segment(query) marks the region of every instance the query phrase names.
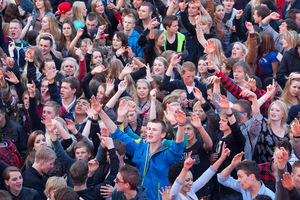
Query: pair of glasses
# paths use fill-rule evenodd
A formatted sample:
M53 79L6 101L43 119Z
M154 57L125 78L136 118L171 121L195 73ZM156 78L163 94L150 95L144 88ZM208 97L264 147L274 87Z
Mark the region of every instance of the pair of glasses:
M118 183L126 183L121 181L117 178L119 177L116 177L115 182Z

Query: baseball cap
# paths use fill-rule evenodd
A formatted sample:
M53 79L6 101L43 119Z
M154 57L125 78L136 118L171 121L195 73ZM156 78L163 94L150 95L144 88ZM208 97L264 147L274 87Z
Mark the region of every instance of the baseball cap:
M58 5L58 11L55 12L55 15L57 15L68 12L71 10L71 4L67 2L64 2Z

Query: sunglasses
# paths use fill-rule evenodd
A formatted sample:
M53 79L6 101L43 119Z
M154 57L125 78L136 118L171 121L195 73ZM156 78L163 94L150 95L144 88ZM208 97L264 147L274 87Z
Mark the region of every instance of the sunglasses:
M116 177L115 182L118 183L126 183L121 181L117 178L119 177Z

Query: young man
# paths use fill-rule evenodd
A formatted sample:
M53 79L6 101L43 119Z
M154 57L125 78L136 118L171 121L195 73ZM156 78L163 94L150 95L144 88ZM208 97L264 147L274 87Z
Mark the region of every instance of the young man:
M186 45L185 37L182 33L178 32L179 27L178 24L178 17L174 15L167 15L163 20L163 22L162 22L165 29L164 31L164 35L165 41L164 50L172 50L178 53L184 51L185 49L185 43Z
M123 21L124 30L121 32L124 32L127 36L128 34L128 39L129 45L131 48L133 53L138 57L143 57L143 48L139 46L137 42L140 36L140 34L135 30L134 29L135 24L136 20L134 16L130 13L124 17L124 23Z
M87 16L86 20L86 24L84 28L83 33L81 37L81 39L88 38L90 38L91 40L95 39L93 37L93 35L91 35L91 31L96 28L96 27L98 23L97 17L96 13L92 12L90 12Z
M127 154L132 157L132 161L137 167L143 178L140 183L143 186L147 188L147 198L151 200L155 200L159 197L158 188L169 185L167 176L160 176L163 174L167 174L170 166L180 160L184 148L183 135L183 126L185 122L185 115L182 111L177 111L176 119L179 126L176 141L173 141L168 148L162 147L161 143L166 134L166 127L163 121L156 119L148 123L147 142L145 143L141 139L138 143L132 138L122 132L110 118L106 114L102 109L102 106L96 101L94 95L91 100L93 109L97 111L111 134L112 139L118 139L122 141L126 144ZM120 103L118 110L118 117L117 124L122 124L125 118L129 108L124 99ZM175 113L169 113L173 115Z
M258 24L262 32L262 25L261 23L263 19L267 17L270 13L271 12L268 7L260 5L258 6L256 6L254 12L253 16L254 22ZM279 32L279 26L282 24L277 20L273 20L273 18L270 22L270 26L277 32Z
M46 146L42 146L36 151L35 155L35 159L33 165L26 169L24 173L23 172L24 186L26 187L36 189L40 196L39 199L44 200L48 199L47 198L44 193L47 178L42 175L49 172L48 171L52 168L53 168L56 157L56 155L54 151L48 147Z
M293 20L297 23L298 27L298 32L299 34L300 24L300 9L290 9L287 14L287 19L291 19Z
M142 4L139 11L138 10L139 18L136 22L134 29L135 30L140 34L145 30L147 29L150 23L152 14L153 14L154 8L152 4L148 2L146 2Z
M147 199L146 193L146 189L144 187L138 186L140 182L141 178L141 176L137 168L134 167L129 165L124 165L126 166L121 167L117 176L115 180L116 185L117 189L112 193L112 199L115 200L121 200L140 199Z
M272 200L275 200L275 194L269 189L261 182L259 177L260 173L260 169L256 162L252 161L245 161L241 162L244 153L242 152L234 156L230 165L226 168L220 173L218 175L218 181L223 185L231 188L242 193L243 199L245 200L254 199L258 195L266 195L272 198ZM237 172L238 179L236 180L229 175L235 168Z
M62 24L65 20L69 20L72 21L73 14L72 11L71 4L67 2L63 2L58 5L58 11L55 12L55 15L61 15L56 17L58 20L59 29L61 30L62 26Z

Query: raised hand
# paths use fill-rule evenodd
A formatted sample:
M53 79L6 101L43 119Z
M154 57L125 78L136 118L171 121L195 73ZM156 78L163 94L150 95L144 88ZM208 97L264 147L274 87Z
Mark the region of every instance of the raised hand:
M202 127L202 124L200 119L199 116L191 112L190 113L191 117L190 121L192 125L198 129Z
M13 72L8 71L4 73L7 77L7 78L4 79L14 84L16 84L20 81L18 79Z
M273 12L269 15L271 19L275 20L279 20L280 19L280 15L276 12Z
M30 97L33 97L31 98L35 97L35 89L36 87L34 81L32 81L32 84L27 83L29 84L27 84L27 88L29 92Z
M202 104L203 100L205 102L204 98L203 97L202 93L197 87L193 87L193 91L192 89L193 94L197 100L199 100Z
M210 83L213 84L216 82L219 83L221 79L221 77L213 76L211 76L205 79Z
M45 67L46 73L46 77L48 81L50 84L53 83L58 72L58 70L55 70L49 67L50 68Z
M92 107L97 113L100 113L102 109L102 105L103 107L102 103L100 106L99 99L96 99L95 96L92 96L90 100Z
M75 123L71 120L67 118L64 120L66 121L65 126L66 124L67 129L73 133L77 133L75 125Z
M243 80L243 81L245 85L244 87L251 89L253 91L257 90L256 89L256 80L252 78L250 78L248 74L246 76L248 80L249 81Z
M161 193L162 199L163 200L172 200L174 195L173 193L170 197L170 195L171 187L169 186L170 187L165 186L165 190L162 186L161 190L159 190L160 195Z
M33 58L34 58L35 51L34 47L30 47L25 53L25 60L29 62L33 62Z
M100 139L104 146L108 149L113 149L114 147L113 141L111 137L106 137L100 136Z
M254 33L254 29L252 23L250 22L245 21L245 25L249 33Z
M227 148L225 148L225 143L223 143L221 156L219 157L224 161L230 154L230 150Z
M236 19L240 19L242 17L243 11L244 10L237 10L236 15Z
M93 159L88 162L88 166L89 172L95 172L99 167L99 161L98 163L97 159Z
M84 57L80 48L78 48L74 47L75 51L75 54L79 57L80 61L83 61L84 59ZM88 43L89 43L89 42L88 41Z
M237 164L240 163L244 154L244 152L242 152L234 156L234 158L232 160L231 165L232 167L236 167Z
M117 50L116 53L116 54L120 56L124 54L126 52L126 48L123 46Z
M220 71L220 70L216 64L212 61L209 59L207 59L208 63L208 69L213 70L215 70L218 74Z
M98 114L93 108L89 107L88 106L85 110L85 111L88 116L88 117L92 118L95 117L96 118Z
M88 40L87 43L87 52L91 53L93 49L93 42L90 40ZM83 56L83 58L82 61L84 58ZM81 54L82 54L82 53L81 52ZM77 55L77 54L76 53L76 55Z
M5 58L6 59L1 58L2 62L6 64L8 67L12 69L14 65L15 62L13 58L9 57L8 58L6 54L4 54Z
M173 68L177 66L178 64L179 62L180 64L181 58L181 53L176 53L178 54L173 55L170 62L170 66L174 67Z
M116 80L112 79L107 79L106 82L106 88L105 95L108 97L110 94L113 89L114 91L114 81Z
M297 182L299 178L298 177L293 180L290 174L288 173L290 172L285 172L287 173L283 174L283 179L281 179L281 180L283 187L290 191L291 190L295 187L296 183Z
M152 18L148 26L149 31L150 30L152 29L152 30L160 24L154 16L153 20Z
M126 80L124 80L120 82L118 86L118 90L122 91L123 93L125 91L127 87L127 83Z
M178 108L177 109L177 113L174 113L175 120L176 120L179 125L179 126L183 126L185 124L186 118L186 114Z
M294 139L296 137L299 137L300 135L300 126L299 122L297 118L295 118L295 119L291 126L291 131L293 135Z
M132 73L134 68L133 65L127 64L122 71L122 72L124 75L131 74Z
M267 93L271 94L271 96L275 95L276 91L276 87L275 80L274 78L271 86L271 83L268 87L267 85Z
M231 107L229 105L229 101L224 95L216 94L219 96L220 100L220 102L216 101L218 100L215 101L219 106L225 110L227 110Z
M151 90L150 93L150 97L151 101L155 101L156 99L156 92L157 92L156 88L155 88Z
M213 54L215 51L215 45L213 40L208 40L205 44L205 46L204 53L209 54Z
M92 70L91 74L94 75L100 73L101 73L107 70L108 69L103 66L105 65L101 65L96 67Z
M247 89L244 89L240 94L240 96L247 98L252 101L256 98L257 98L256 94L253 92Z
M13 52L15 48L15 44L12 40L9 44L8 51L9 49L10 54L13 53Z
M191 158L192 150L189 154L187 159L185 160L184 165L184 169L187 171L192 167L195 162L195 161L196 160Z
M166 118L171 124L175 124L176 122L176 120L174 116L175 112L174 114L174 110L172 106L169 105L171 104L167 104L167 109L168 110L164 111L164 115Z
M84 30L82 29L78 29L77 31L77 35L75 36L80 37L83 35Z
M181 12L184 12L185 11L187 6L188 6L188 2L187 4L185 0L183 2L179 3L179 8Z
M53 132L56 127L54 123L53 123L51 118L49 117L47 117L47 118L43 120L43 122L48 132L53 133Z
M124 99L122 100L121 101L118 108L118 117L124 118L127 114L129 109L128 104L128 102Z
M128 51L128 55L131 59L133 57L133 53L131 47L128 46L126 49L127 53Z
M281 146L280 150L275 153L275 156L278 162L278 168L283 169L285 167L286 163L288 160L288 153L283 146L282 148Z
M131 112L136 111L136 103L133 101L129 100L128 102L127 100L128 107L128 111Z

